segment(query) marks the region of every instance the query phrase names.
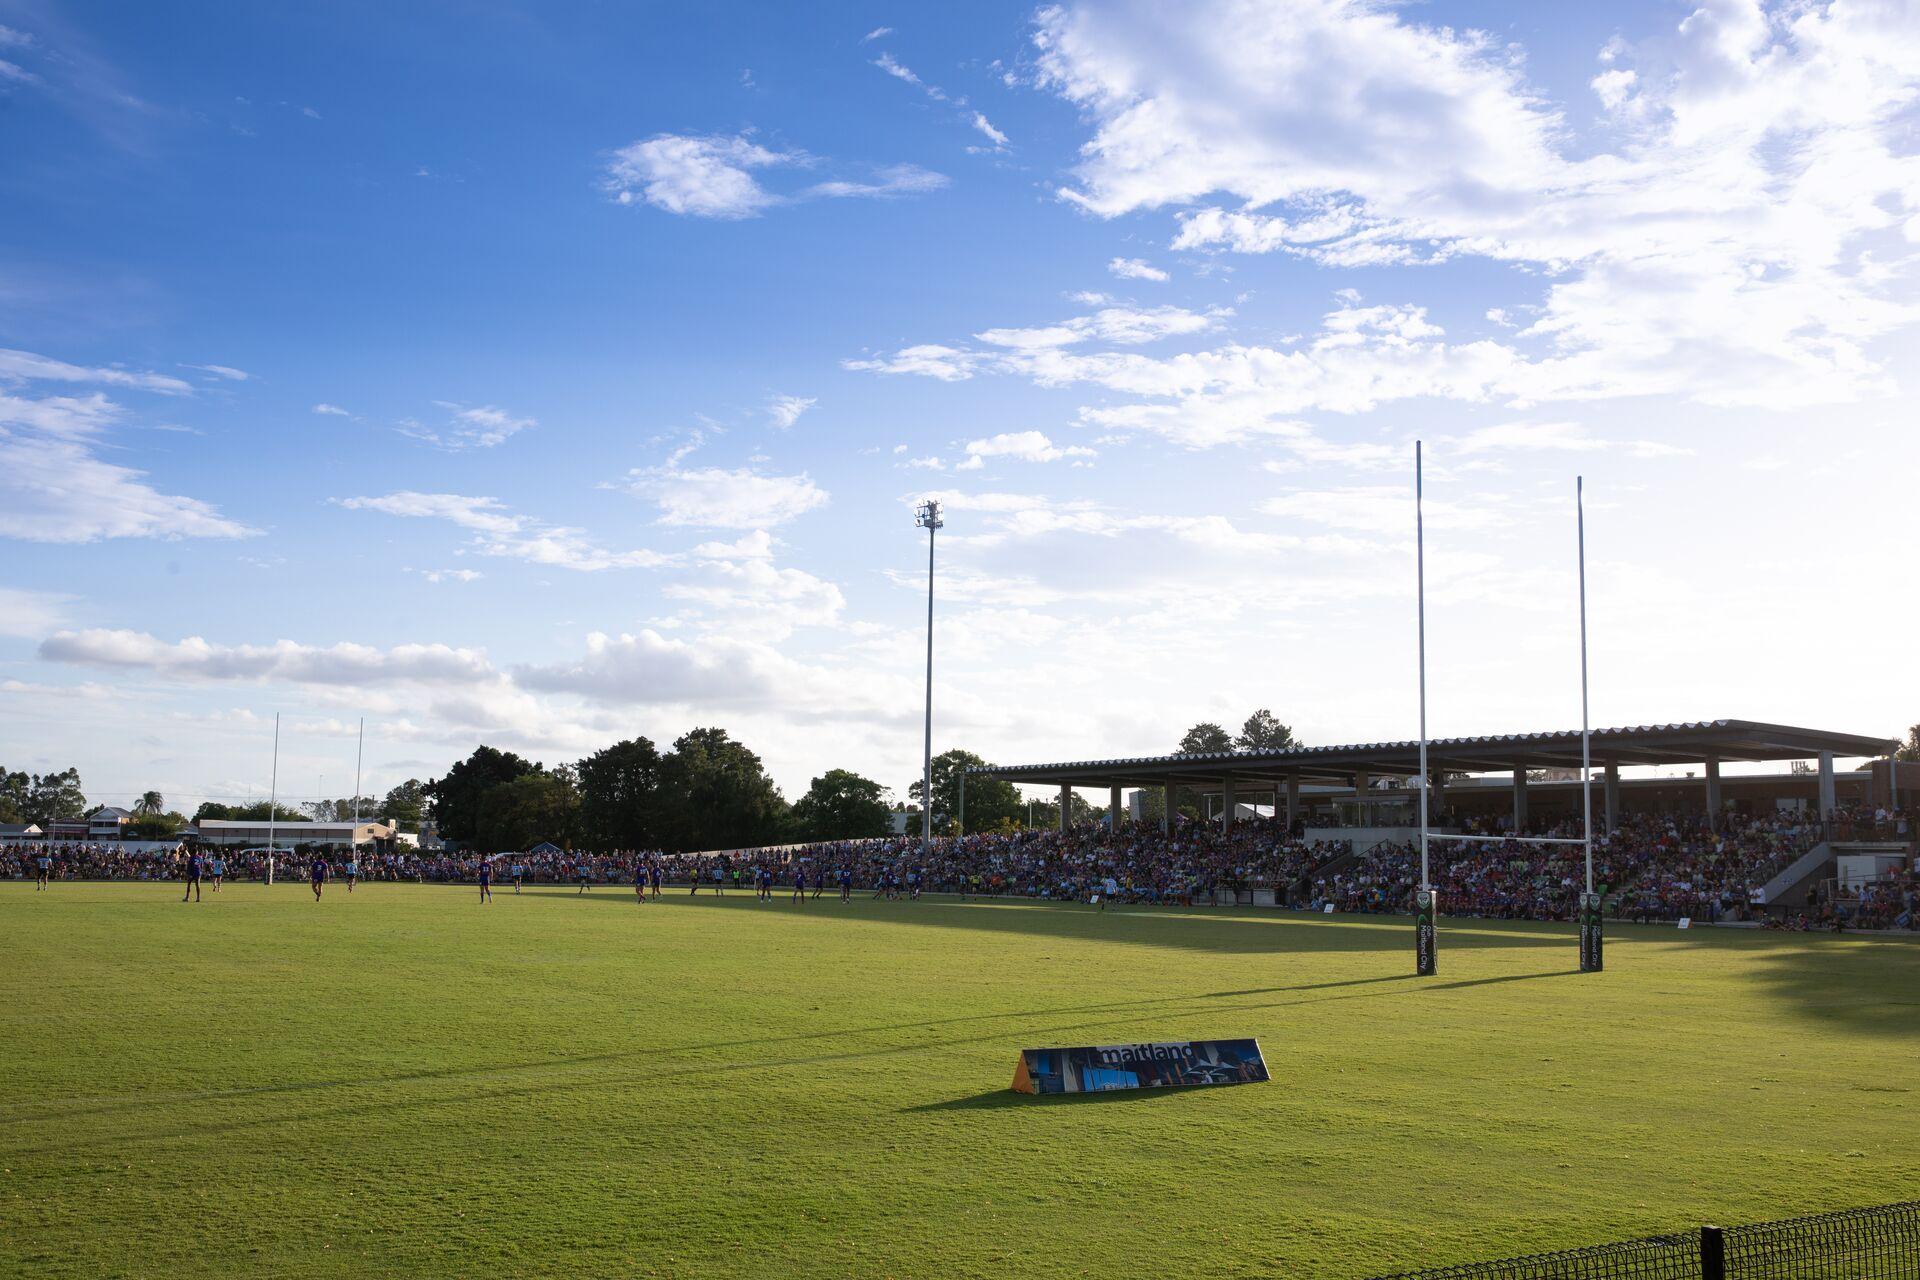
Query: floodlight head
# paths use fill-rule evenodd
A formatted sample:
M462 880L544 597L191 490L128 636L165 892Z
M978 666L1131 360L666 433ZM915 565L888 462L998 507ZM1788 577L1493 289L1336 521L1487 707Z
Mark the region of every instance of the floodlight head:
M916 507L916 526L925 528L936 529L944 526L941 514L940 502L934 499L929 499Z

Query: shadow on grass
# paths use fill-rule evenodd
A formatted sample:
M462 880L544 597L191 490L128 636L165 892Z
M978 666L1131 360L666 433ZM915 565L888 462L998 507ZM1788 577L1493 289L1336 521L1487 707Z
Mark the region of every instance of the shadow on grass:
M994 1111L1013 1108L1031 1108L1064 1105L1098 1106L1157 1100L1171 1105L1172 1100L1196 1092L1193 1088L1106 1090L1066 1094L1024 1094L1003 1088L973 1095L899 1109L901 1114L978 1111Z
M1901 1038L1920 1044L1920 945L1903 939L1849 937L1845 935L1798 935L1800 946L1778 947L1779 935L1769 936L1777 945L1754 957L1752 977L1765 993L1786 1003L1810 1020L1870 1035Z
M1318 953L1412 951L1412 917L1395 915L1317 914L1283 908L1210 908L1131 906L1102 911L1085 904L1051 900L985 899L960 900L946 895L884 903L862 893L845 905L832 896L797 903L778 893L767 903L759 903L750 889L719 897L671 892L640 907L616 886L584 895L564 886L540 886L521 895L572 898L644 911L658 906L697 907L706 911L751 910L987 931L1231 954ZM1442 948L1468 950L1577 945L1577 932L1572 924L1458 918L1442 921Z

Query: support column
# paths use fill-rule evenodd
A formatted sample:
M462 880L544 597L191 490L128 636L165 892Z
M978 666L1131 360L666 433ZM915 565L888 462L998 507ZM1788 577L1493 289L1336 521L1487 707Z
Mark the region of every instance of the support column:
M1070 811L1071 787L1064 784L1060 787L1059 798L1059 809L1058 828L1060 832L1064 833L1069 829L1070 821L1069 815Z
M1513 771L1513 814L1514 834L1524 834L1528 818L1527 771L1524 766L1518 766Z
M1437 821L1446 808L1445 770L1439 766L1431 766L1428 784L1429 793L1421 798L1428 807L1427 812L1430 822Z
M1837 807L1834 765L1834 757L1832 752L1820 752L1818 760L1818 794L1820 810L1820 818L1823 824L1829 820L1832 813Z
M1291 776L1286 783L1286 816L1289 828L1298 820L1300 783L1297 776Z
M1353 776L1357 819L1363 825L1368 825L1372 822L1370 799L1370 776L1365 770L1357 770Z
M1235 816L1235 808L1237 801L1234 781L1230 778L1223 781L1222 800L1221 826L1224 831L1233 827Z
M1605 764L1603 779L1603 790L1605 830L1610 833L1616 830L1619 819L1620 777L1618 761L1610 761Z
M1710 829L1718 831L1722 824L1722 806L1723 802L1719 761L1716 757L1709 756L1705 762L1706 804Z
M1110 786L1109 804L1110 832L1118 834L1121 824L1122 796L1122 788L1118 786Z
M1161 821L1161 830L1163 835L1170 832L1173 819L1177 794L1177 786L1168 783L1163 789L1163 811Z

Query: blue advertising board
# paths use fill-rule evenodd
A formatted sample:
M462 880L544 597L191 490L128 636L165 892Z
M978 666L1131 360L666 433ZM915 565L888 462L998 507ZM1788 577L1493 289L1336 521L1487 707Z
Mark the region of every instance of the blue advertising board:
M1263 1082L1269 1078L1257 1040L1243 1039L1143 1043L1085 1047L1028 1049L1021 1052L1012 1088L1022 1093L1047 1094Z

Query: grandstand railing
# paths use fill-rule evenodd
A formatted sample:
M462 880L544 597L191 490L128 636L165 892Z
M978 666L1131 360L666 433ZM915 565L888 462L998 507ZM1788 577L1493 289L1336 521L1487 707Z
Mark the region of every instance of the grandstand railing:
M1381 1280L1611 1280L1616 1277L1650 1280L1911 1280L1920 1274L1920 1200L1726 1228L1708 1225L1689 1231L1567 1250L1399 1273Z

